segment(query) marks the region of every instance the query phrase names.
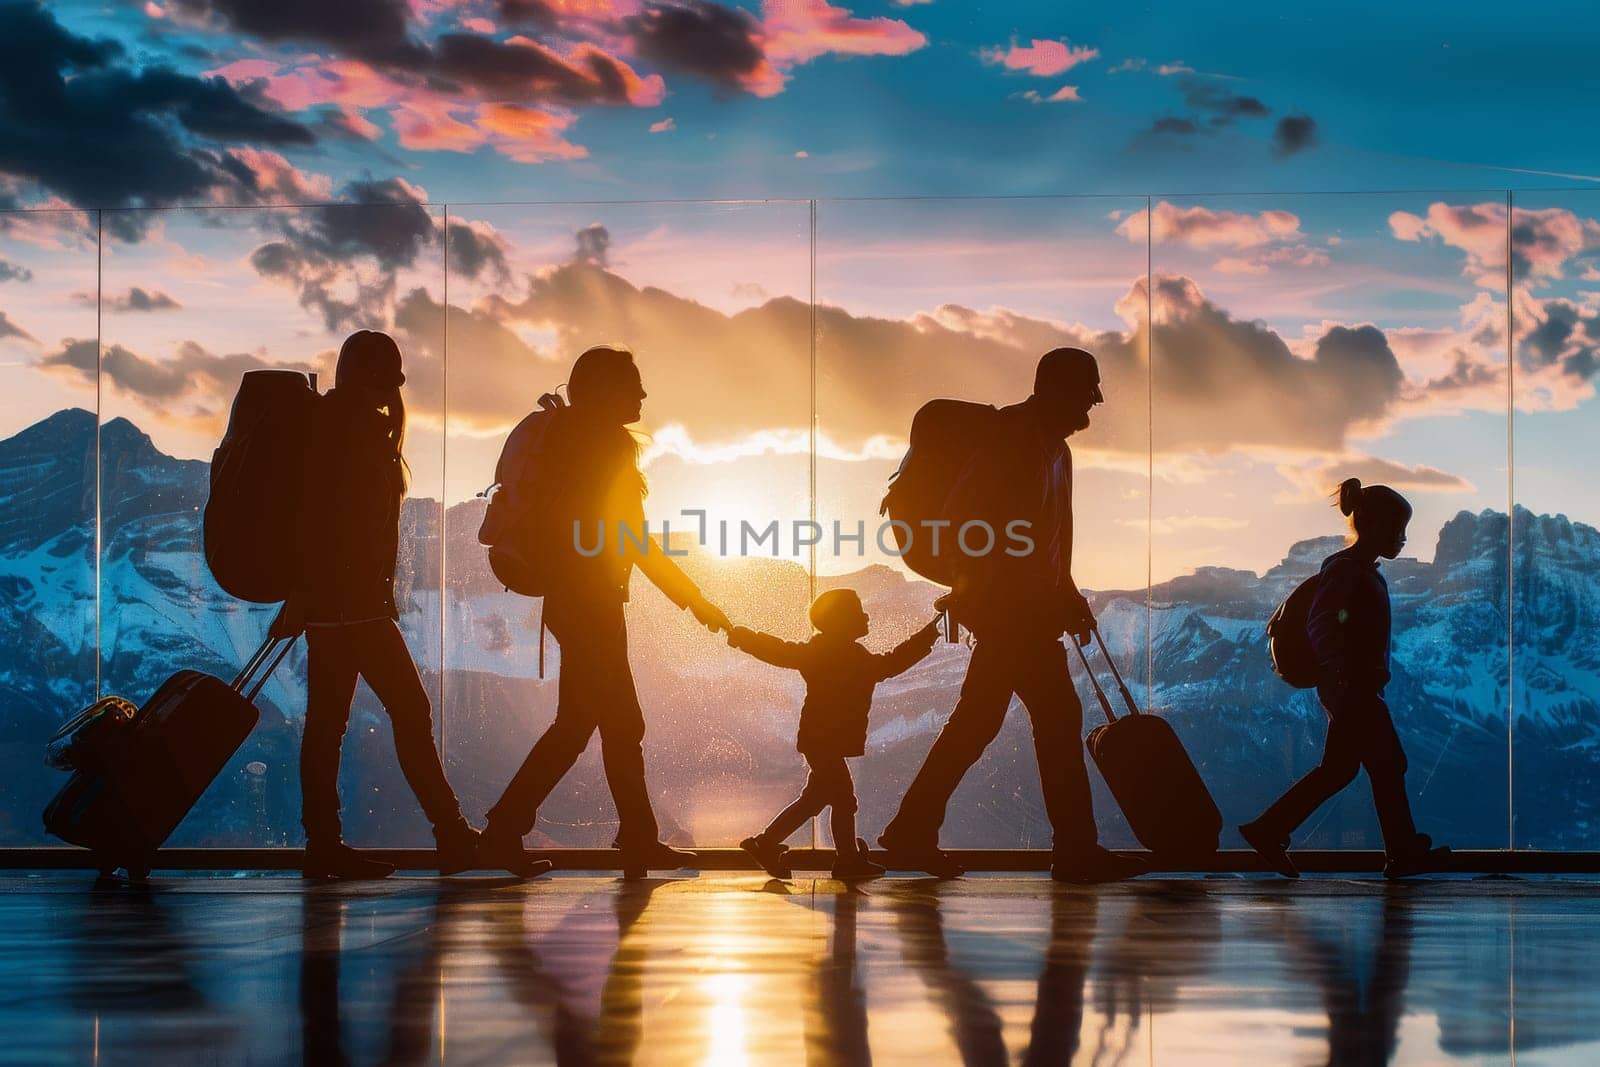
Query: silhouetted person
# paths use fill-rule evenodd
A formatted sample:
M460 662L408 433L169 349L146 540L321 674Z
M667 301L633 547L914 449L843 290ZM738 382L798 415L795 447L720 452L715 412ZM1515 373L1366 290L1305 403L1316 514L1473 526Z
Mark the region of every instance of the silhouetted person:
M950 491L945 516L955 531L968 521L985 521L999 538L1015 522L1027 522L1033 550L1016 556L997 549L986 555L955 554L957 615L976 640L959 700L879 842L890 853L889 866L920 869L944 876L959 874L959 867L939 849L938 837L950 796L1002 727L1013 694L1021 698L1029 713L1046 809L1054 830L1053 878L1072 881L1106 881L1141 873L1142 865L1099 847L1081 738L1082 708L1070 678L1063 632L1087 640L1095 619L1071 572L1073 528L1071 455L1064 438L1089 426L1089 410L1103 400L1096 360L1080 348L1059 348L1046 353L1038 362L1033 393L1025 401L998 410L992 429Z
M434 736L430 701L399 627L394 587L401 507L409 475L402 453L406 427L400 351L388 335L363 329L346 338L338 357L334 387L318 405L303 508L300 578L273 627L274 634L306 632L309 664L308 700L301 754L302 818L307 840L304 870L307 877L370 878L392 874L392 866L362 857L343 843L338 790L340 752L358 679L364 678L389 715L400 768L434 830L440 873L455 873L474 865L478 832L467 824L444 772Z
M874 688L879 682L904 672L928 654L937 636L937 617L888 653L871 653L859 641L868 634L869 618L853 589L834 589L817 596L808 614L816 633L807 642L793 642L740 626L729 630L729 644L771 665L798 670L806 684L796 747L805 759L810 773L801 795L777 815L760 834L742 841L740 846L774 877L789 878L784 840L828 806L836 852L833 876L842 879L875 877L884 871L859 848L855 825L857 801L847 757L864 755L868 720Z
M1365 1067L1389 1063L1395 1053L1409 975L1414 934L1411 906L1400 887L1389 887L1385 892L1379 936L1371 956L1371 969L1364 977L1355 966L1360 955L1339 942L1316 932L1294 907L1285 909L1282 916L1292 970L1300 974L1309 972L1320 988L1328 1020L1328 1067Z
M1337 508L1351 519L1356 541L1323 561L1318 586L1309 610L1308 632L1318 667L1317 694L1329 721L1322 760L1257 819L1238 828L1247 842L1280 873L1293 878L1299 874L1287 851L1291 835L1319 806L1350 784L1363 766L1367 772L1385 845L1387 877L1402 877L1436 868L1448 850L1433 848L1430 838L1416 831L1405 783L1407 760L1382 692L1390 677L1391 612L1387 588L1377 560L1395 558L1405 543L1412 507L1399 493L1384 485L1364 487L1353 477L1340 484Z
M558 412L545 437L543 463L563 472L567 488L547 505L556 511L552 549L562 553L561 583L544 597L543 617L561 650L557 713L493 808L479 849L485 864L516 869L525 862L521 839L534 827L538 807L576 762L598 729L606 775L619 817L617 841L625 870L685 867L695 855L660 842L658 824L647 792L642 744L646 726L630 667L624 613L632 571L636 565L670 600L713 629L727 629L729 622L657 543L642 549L628 537L643 538L646 482L639 465L639 446L627 426L639 420L646 395L631 352L598 346L583 353L574 364L567 384L572 407ZM586 553L597 531L601 531L602 551Z

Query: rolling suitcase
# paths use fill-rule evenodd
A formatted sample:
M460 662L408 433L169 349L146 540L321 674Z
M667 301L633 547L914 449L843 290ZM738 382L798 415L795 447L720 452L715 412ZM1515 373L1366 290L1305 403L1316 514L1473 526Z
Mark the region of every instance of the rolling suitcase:
M129 714L127 701L104 698L62 727L48 749L51 764L72 769L72 776L43 811L45 829L65 841L92 850L100 873L108 876L121 867L136 881L148 874L154 855L252 731L260 716L252 701L295 642L293 638L267 638L231 683L199 671L183 670L170 677L143 706Z
M1162 718L1139 711L1097 628L1093 634L1112 672L1130 714L1118 720L1086 656L1082 644L1072 639L1107 720L1088 734L1086 746L1136 836L1157 858L1181 864L1209 858L1219 847L1223 816L1171 725Z

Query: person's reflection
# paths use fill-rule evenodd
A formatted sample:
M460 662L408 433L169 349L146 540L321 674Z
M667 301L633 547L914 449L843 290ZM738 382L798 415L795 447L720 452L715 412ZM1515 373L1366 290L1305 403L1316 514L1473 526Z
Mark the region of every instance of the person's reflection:
M583 1009L579 984L610 944L609 936L598 941L587 927L593 913L580 908L549 933L536 935L527 929L524 910L495 912L496 926L489 937L513 996L529 1009L554 1054L556 1064L632 1063L641 1042L643 978L647 952L642 939L630 936L646 911L652 894L665 880L622 880L610 894L615 911L616 933L599 999L598 1015Z
M300 960L299 1000L302 1030L302 1058L304 1063L342 1065L350 1062L343 1049L340 1028L339 974L341 941L347 903L342 891L332 884L307 886L302 905L302 942Z
M1387 1064L1395 1052L1408 981L1414 932L1409 887L1390 885L1385 887L1380 928L1372 949L1370 971L1360 968L1362 951L1317 929L1302 913L1298 902L1283 909L1280 920L1293 971L1309 972L1320 988L1328 1020L1328 1065Z
M1210 888L1201 882L1170 882L1137 887L1119 898L1129 903L1126 919L1104 943L1100 953L1097 1007L1109 1022L1125 1015L1131 1031L1137 1031L1148 1015L1170 1010L1176 1005L1182 986L1206 975L1213 967L1222 936L1221 909Z
M806 1063L817 1066L871 1064L866 1000L857 965L857 910L865 895L858 889L847 885L844 892L835 897L829 953L815 963L805 1008Z
M1000 1017L993 1001L971 974L953 963L944 932L942 910L945 902L939 887L883 896L894 912L904 960L918 974L936 1005L949 1021L950 1033L964 1064L1008 1063ZM1021 1062L1028 1065L1069 1064L1079 1049L1085 986L1099 900L1095 890L1063 885L1052 887L1050 936L1038 982L1029 1044Z

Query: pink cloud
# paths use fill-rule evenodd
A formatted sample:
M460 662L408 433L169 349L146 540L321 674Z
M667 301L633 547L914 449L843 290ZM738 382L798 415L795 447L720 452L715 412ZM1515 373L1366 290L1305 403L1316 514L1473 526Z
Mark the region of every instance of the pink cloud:
M246 147L229 149L228 154L251 173L256 187L270 201L286 203L307 203L329 201L333 196L332 181L328 176L308 173L300 170L278 153Z
M1265 249L1255 255L1221 258L1214 265L1214 269L1224 273L1257 275L1267 273L1273 266L1306 267L1326 267L1330 261L1326 251L1302 244Z
M676 129L675 118L669 117L653 123L648 127L648 132L653 134L660 133L669 132Z
M1293 240L1302 237L1298 215L1282 210L1269 210L1254 214L1213 210L1200 206L1180 207L1166 201L1156 203L1152 213L1141 210L1128 215L1116 228L1117 233L1135 243L1146 241L1148 232L1156 242L1172 241L1197 249L1220 247L1239 249L1253 248L1273 242Z
M490 19L479 17L469 17L461 20L460 27L467 31L483 35L493 35L497 29L495 23Z
M763 6L764 52L769 61L779 67L802 64L826 54L863 56L904 55L922 48L927 42L926 37L903 21L886 17L857 18L845 9L832 6L824 0L765 0Z
M1538 283L1563 276L1565 263L1580 252L1600 248L1600 224L1593 219L1582 219L1566 208L1515 209L1509 234L1505 204L1487 201L1469 206L1433 202L1423 217L1407 212L1393 212L1388 219L1392 235L1402 241L1417 242L1429 237L1467 253L1463 271L1484 288L1504 288L1508 238L1514 253L1514 269L1519 276Z
M1098 57L1100 53L1097 48L1074 46L1064 40L1036 39L1028 46L1013 44L1007 49L997 47L984 50L981 54L986 62L1003 66L1010 70L1023 71L1036 76L1054 77L1084 62Z
M1022 94L1023 98L1035 103L1083 102L1078 87L1073 85L1066 85L1050 95L1046 96L1034 90L1027 91Z
M497 152L517 162L538 163L554 160L570 160L588 157L588 149L567 141L563 135L576 119L572 114L551 112L515 104L489 103L481 106L476 118L477 125L487 133L489 142Z

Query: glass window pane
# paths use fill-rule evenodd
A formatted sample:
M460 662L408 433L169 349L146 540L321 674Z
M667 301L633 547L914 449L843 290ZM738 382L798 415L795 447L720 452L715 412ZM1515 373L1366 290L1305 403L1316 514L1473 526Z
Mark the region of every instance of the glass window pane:
M1593 789L1595 724L1600 721L1600 598L1595 595L1595 560L1600 557L1600 504L1592 464L1600 443L1594 380L1600 344L1600 307L1595 290L1600 277L1600 196L1584 190L1553 193L1515 193L1512 232L1515 354L1514 459L1514 704L1513 769L1516 848L1592 850L1600 846L1600 800Z
M1156 702L1180 728L1225 813L1225 844L1240 844L1231 826L1254 817L1320 758L1327 721L1313 691L1293 691L1272 673L1262 627L1281 599L1346 542L1347 525L1330 496L1346 476L1393 486L1416 509L1401 557L1382 565L1393 607L1392 679L1384 692L1410 763L1407 785L1420 829L1458 847L1504 847L1507 841L1506 754L1506 409L1503 248L1491 230L1504 228L1504 207L1483 196L1378 195L1174 198L1154 204L1154 570L1152 640ZM1315 811L1293 839L1300 847L1381 848L1371 794L1363 778Z
M230 679L262 640L277 605L251 605L230 597L217 586L202 556L201 515L208 493L208 462L222 435L242 372L259 366L318 371L321 390L332 388L335 356L343 338L356 328L388 329L399 340L405 360L410 492L402 507L401 556L395 582L403 631L436 705L440 653L437 525L442 477L442 356L426 342L441 332L425 305L426 291L443 283L439 212L414 205L338 205L305 209L171 211L150 214L114 231L143 237L131 243L108 236L104 256L101 451L103 485L101 650L104 689L142 701L179 668L198 668ZM305 646L302 640L257 700L262 722L170 840L176 845L293 845L301 843L298 755L305 706ZM358 688L345 745L341 779L345 837L360 845L428 844L427 826L396 763L387 717L365 683Z
M1148 468L1148 395L1141 294L1147 261L1144 239L1130 240L1119 231L1144 200L1123 198L1048 199L820 202L817 221L818 511L830 541L818 550L819 587L849 586L860 590L874 625L867 645L885 650L930 619L932 600L945 590L912 574L894 553L890 531L879 545L879 503L906 447L912 417L926 401L944 396L1008 406L1028 397L1039 356L1054 347L1081 346L1097 354L1106 402L1092 411L1090 428L1071 440L1075 478L1072 576L1086 590L1137 698L1145 696ZM967 646L940 643L928 660L877 689L866 758L857 761L861 836L873 841L891 817L938 731L954 709L970 657ZM949 847L1049 847L1050 837L1027 715L1014 700L999 734L953 795L942 840ZM1091 770L1102 840L1113 847L1134 844L1114 802ZM1074 657L1086 731L1102 719ZM835 522L846 535L865 529L865 544L832 540Z
M0 703L5 709L0 742L0 846L47 844L39 814L67 775L43 766L44 745L63 720L95 698L95 515L96 511L95 392L97 235L95 217L86 213L61 211L0 212L0 386L6 399L0 410L0 642L6 665L0 672Z
M670 522L675 544L698 540L699 522L682 511L704 510L708 537L679 562L738 623L796 638L806 634L808 555L795 550L792 523L809 516L810 324L810 204L772 203L450 207L448 655L448 766L473 820L492 806L555 713L562 658L558 641L547 639L545 679L539 679L540 602L510 593L494 578L477 535L485 504L474 495L491 485L504 437L544 394L565 382L575 357L594 344L624 345L634 351L647 395L639 428L652 530ZM627 614L630 659L647 729L644 745L649 787L664 840L726 846L760 829L759 822L797 793L803 773L793 749L798 678L734 652L635 572ZM618 827L597 744L592 744L539 811L529 845L608 847ZM745 522L759 535L776 521L780 543L739 538Z

